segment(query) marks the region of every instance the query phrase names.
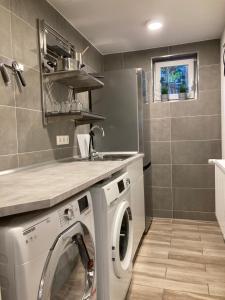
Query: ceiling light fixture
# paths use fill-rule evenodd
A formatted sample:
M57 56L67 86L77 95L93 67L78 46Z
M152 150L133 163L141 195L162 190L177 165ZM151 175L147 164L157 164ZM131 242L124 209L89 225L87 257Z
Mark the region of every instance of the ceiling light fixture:
M152 31L159 30L163 26L161 22L157 21L149 21L147 24L147 28Z

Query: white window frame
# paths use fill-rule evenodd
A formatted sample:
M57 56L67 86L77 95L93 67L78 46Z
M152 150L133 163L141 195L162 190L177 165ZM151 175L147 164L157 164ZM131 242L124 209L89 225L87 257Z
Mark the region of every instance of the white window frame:
M174 59L168 56L168 60L160 61L156 61L152 63L154 64L153 71L153 98L154 102L162 101L161 98L161 68L164 67L175 66L184 65L188 65L188 81L189 83L187 97L189 99L196 99L197 90L196 77L197 76L196 69L197 68L196 63L196 58ZM179 100L179 94L169 94L169 101L174 100Z

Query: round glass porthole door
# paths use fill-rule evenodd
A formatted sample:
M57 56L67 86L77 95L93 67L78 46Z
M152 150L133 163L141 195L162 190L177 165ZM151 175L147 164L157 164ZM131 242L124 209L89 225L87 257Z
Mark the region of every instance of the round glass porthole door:
M126 255L129 241L129 216L128 211L127 209L124 213L122 220L119 236L119 250L120 260L123 261Z
M117 277L121 278L129 269L132 262L133 237L133 231L132 216L131 209L128 202L124 200L119 206L115 214L115 220L114 224L112 248L113 250L112 257L114 268L115 273Z
M95 273L94 256L95 252L92 237L86 226L80 223L77 223L71 228L57 239L51 250L47 259L40 284L38 296L38 300L87 300L91 299L94 292Z

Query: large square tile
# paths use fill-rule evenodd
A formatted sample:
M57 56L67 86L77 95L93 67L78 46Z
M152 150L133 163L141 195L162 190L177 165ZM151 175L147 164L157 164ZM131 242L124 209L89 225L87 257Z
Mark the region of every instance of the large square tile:
M0 131L0 141L1 139L0 155L16 154L17 152L17 134L16 130L17 126L16 121L16 117L15 108L11 107L4 106L0 106L0 118L1 122Z

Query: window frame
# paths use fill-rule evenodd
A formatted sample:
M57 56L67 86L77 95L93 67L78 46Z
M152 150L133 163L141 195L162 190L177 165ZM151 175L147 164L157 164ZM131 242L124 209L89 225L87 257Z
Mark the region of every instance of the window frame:
M199 63L198 56L199 58L198 52L193 52L191 53L187 53L168 55L158 57L154 57L151 59L152 79L152 95L153 103L164 102L161 98L161 94L160 71L161 67L171 66L176 65L190 65L191 71L189 74L189 81L193 82L194 90L188 93L187 99L179 99L179 94L171 94L168 98L168 102L179 101L197 100L198 96L199 76ZM157 81L157 85L155 84Z

